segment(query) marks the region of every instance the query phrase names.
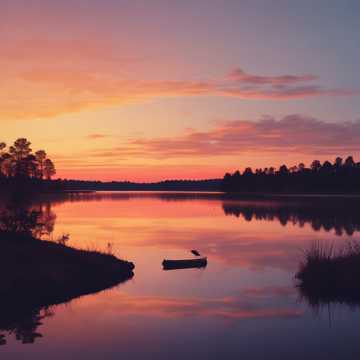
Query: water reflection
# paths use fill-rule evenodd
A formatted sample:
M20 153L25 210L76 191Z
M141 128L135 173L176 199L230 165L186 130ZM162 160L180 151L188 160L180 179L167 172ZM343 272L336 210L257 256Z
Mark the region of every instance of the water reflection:
M50 307L30 307L25 304L15 304L13 298L11 302L6 304L2 301L0 301L0 345L6 345L7 343L6 334L13 335L17 341L19 341L23 344L33 344L38 338L42 338L44 336L39 332L39 328L42 324L42 321L47 318L51 317L55 314Z
M337 235L352 235L356 232L360 231L360 214L358 211L360 204L360 197L326 197L322 196L316 197L291 197L287 199L283 197L276 197L273 199L237 199L230 196L219 193L165 192L139 192L135 193L127 192L85 192L83 193L70 193L53 195L49 198L43 197L37 201L44 202L49 206L50 203L55 205L67 202L80 202L125 201L144 199L155 199L167 202L187 202L191 201L195 202L202 201L212 202L216 206L221 205L225 215L232 215L236 217L241 217L248 221L256 220L277 221L284 226L290 224L302 227L306 224L310 224L314 231L329 231L334 230Z
M318 231L322 230L327 232L334 230L336 234L340 236L344 234L351 236L356 232L360 231L360 213L357 211L359 203L349 202L347 198L345 203L336 199L331 202L320 199L316 201L284 202L256 202L250 203L224 202L222 206L225 214L237 217L242 217L247 221L258 220L273 221L277 221L284 226L290 224L302 227L306 224L309 223L314 231Z
M105 355L110 359L122 358L142 359L150 356L159 359L203 358L208 359L227 358L270 359L279 357L298 359L305 357L328 358L348 358L340 349L342 342L328 332L328 319L320 316L314 321L311 306L320 300L307 299L295 286L294 275L302 255L301 250L314 240L343 241L347 236L358 237L360 218L356 212L358 199L341 200L313 199L298 200L232 199L219 194L159 193L84 193L49 196L43 196L32 201L31 207L49 214L44 217L53 220L49 237L56 238L67 232L71 234L70 245L82 248L93 247L105 249L108 242L112 244L115 255L133 260L137 270L134 280L112 290L74 300L69 307L50 307L54 317L44 316L46 307L32 309L36 312L23 317L24 323L44 323L34 328L27 339L33 339L38 344L26 353L30 359L62 358L78 356L95 359ZM160 268L163 258L183 258L194 247L210 260L205 271L197 270L165 272ZM360 318L346 313L336 325L356 350L357 343L352 328L360 323ZM24 355L20 339L15 345L8 339L9 359L21 359ZM319 342L319 334L329 342L328 352L314 348L314 344ZM4 325L0 334L8 334L14 327ZM54 353L53 348L61 349L58 355ZM291 344L288 349L283 343ZM21 321L15 321L22 328ZM0 311L0 318L5 317Z
M338 237L353 236L360 230L360 213L356 210L360 202L360 198L298 198L266 200L262 199L236 199L217 193L158 193L95 192L59 194L55 197L38 199L39 203L46 207L50 202L64 216L71 214L67 227L61 227L63 232L78 233L81 225L83 241L76 241L82 247L94 246L84 228L90 233L99 234L99 239L102 243L117 241L113 234L120 234L123 248L127 247L136 250L130 255L138 257L138 252L148 251L154 247L161 249L179 249L179 258L183 258L187 251L192 248L197 248L204 254L220 260L231 266L249 267L257 270L272 268L294 270L301 254L301 250L305 245L304 238L311 235L311 239L329 234L334 232ZM73 224L75 218L82 221L74 229ZM235 225L236 218L242 221ZM87 224L90 218L94 225ZM312 227L310 232L306 225ZM233 215L234 221L229 219ZM88 205L82 206L85 201ZM296 226L300 231L295 231Z
M14 194L5 200L0 198L0 235L2 238L15 236L20 237L33 237L38 239L45 236L50 237L54 230L56 215L51 209L52 205L50 201L44 203L40 202L36 202L34 197Z
M301 287L297 287L299 293L300 299L308 304L315 312L319 312L321 309L326 308L326 309L330 306L334 306L339 305L346 306L353 310L360 308L360 295L357 291L351 292L343 292L331 293L320 291L316 291L316 289L311 290Z
M118 316L137 316L178 319L183 318L189 318L193 319L200 318L211 318L234 323L239 322L246 319L297 318L302 316L303 310L296 306L297 296L296 290L292 287L282 286L267 286L256 288L245 288L230 296L222 297L215 296L211 298L192 296L178 297L151 295L135 295L118 292L109 293L96 303L96 307L105 308Z
M64 236L56 240L63 245L55 248L64 250L55 252L53 246L47 242L46 248L42 247L42 239L52 239L52 235L55 229L56 215L52 208L52 202L27 197L21 198L15 196L0 204L0 273L2 277L0 289L0 346L7 345L7 337L13 335L15 339L23 344L32 344L38 339L44 337L39 328L47 318L52 317L56 306L63 303L68 303L77 297L91 293L95 293L107 287L114 287L126 281L132 277L119 273L117 278L108 270L108 278L89 286L78 283L80 289L73 289L65 284L61 278L65 274L55 266L51 267L43 266L48 260L45 256L50 256L50 263L65 268L77 270L76 266L71 268L74 257L78 262L81 255L75 256L74 251L65 246ZM50 277L55 285L50 288L46 271L53 272ZM67 250L68 258L62 258ZM83 283L89 283L88 279L83 279ZM28 251L32 256L27 256Z

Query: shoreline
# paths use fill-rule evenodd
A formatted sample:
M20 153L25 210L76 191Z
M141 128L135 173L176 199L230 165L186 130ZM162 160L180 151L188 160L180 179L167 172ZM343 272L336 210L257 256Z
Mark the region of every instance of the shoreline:
M104 290L117 285L133 277L134 264L130 262L119 259L112 255L94 251L80 250L53 242L27 237L12 237L7 234L1 234L0 239L1 248L0 257L0 272L2 276L2 285L0 289L0 295L1 303L26 298L27 303L33 306L48 306L65 302L77 297Z
M333 199L342 198L360 198L360 193L298 193L300 194L292 193L232 193L219 191L199 190L128 190L97 190L67 190L62 193L69 194L73 193L78 194L112 193L137 194L168 194L189 195L193 194L195 195L200 194L205 196L207 195L217 197L224 199L232 198L235 199L277 199L275 198L288 199L297 198L304 199L311 198L309 199L318 198L335 198ZM58 194L58 192L54 192L53 194ZM51 192L46 194L52 194Z

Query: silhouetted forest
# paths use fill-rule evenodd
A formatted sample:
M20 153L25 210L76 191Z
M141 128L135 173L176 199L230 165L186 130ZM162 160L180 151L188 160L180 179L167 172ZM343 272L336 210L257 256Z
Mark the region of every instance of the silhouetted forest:
M19 138L14 143L14 144L7 149L6 143L0 142L0 176L4 178L26 178L45 179L50 180L52 176L56 174L55 166L51 159L48 158L46 152L43 150L39 150L33 153L31 147L31 143L25 138Z
M56 173L55 165L43 149L33 152L30 142L25 138L19 138L9 147L4 143L0 141L0 189L2 193L12 190L69 191L91 191L95 190L110 191L223 191L229 193L324 193L331 194L360 193L360 162L355 162L351 155L344 160L338 156L333 163L326 161L322 163L318 160L314 160L308 168L302 162L297 166L288 167L283 164L278 170L273 167L253 170L247 167L241 174L239 170L232 174L226 173L223 179L191 180L169 180L153 183L137 183L126 181L114 181L110 182L61 179L50 180Z
M25 138L20 138L15 141L13 145L8 147L5 143L0 142L0 188L1 192L5 193L9 190L40 191L91 191L95 190L102 191L194 191L219 191L221 187L221 179L197 180L169 180L153 183L137 183L126 181L113 181L109 182L95 181L73 180L64 179L50 180L56 173L55 165L43 149L35 152L31 149L31 143Z
M19 138L14 143L14 144L8 147L4 142L0 142L0 183L2 192L6 192L10 190L21 190L46 189L54 188L59 185L50 180L57 173L53 161L49 158L44 150L40 150L33 152L30 142L25 138Z
M64 190L74 191L79 190L118 191L220 191L222 180L220 179L196 180L167 180L159 182L149 183L137 183L125 181L114 181L110 182L94 181L70 180L65 179L58 182Z
M232 174L227 173L223 179L222 190L226 192L249 193L336 193L360 193L360 162L355 162L352 156L349 156L344 160L338 156L333 163L326 161L322 163L318 160L314 160L308 168L302 162L297 166L288 167L283 164L278 170L273 167L258 169L254 171L250 168L246 168L241 175L240 170Z

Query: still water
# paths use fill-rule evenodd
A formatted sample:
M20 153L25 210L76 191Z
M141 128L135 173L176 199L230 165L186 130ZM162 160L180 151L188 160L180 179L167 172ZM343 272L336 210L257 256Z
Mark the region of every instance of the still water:
M360 314L355 307L336 303L314 309L299 294L295 286L294 275L302 258L302 250L316 240L339 243L352 239L360 239L360 217L345 199L318 205L313 200L297 201L241 200L224 199L218 194L122 193L84 193L64 197L39 199L35 206L41 207L53 228L50 238L55 239L67 233L71 234L68 245L80 248L112 251L116 256L135 262L135 276L130 280L112 289L75 299L66 304L57 305L34 314L31 325L24 319L20 319L17 333L2 329L0 320L0 334L4 335L0 352L0 359L185 359L354 359L360 355ZM161 265L163 258L192 258L191 249L196 249L208 257L208 266L204 269L194 269L163 271ZM24 335L31 327L31 342Z

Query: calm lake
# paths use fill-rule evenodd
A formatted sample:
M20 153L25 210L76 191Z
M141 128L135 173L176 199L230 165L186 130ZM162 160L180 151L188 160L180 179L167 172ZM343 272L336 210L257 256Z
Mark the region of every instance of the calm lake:
M1 359L160 359L354 359L360 355L360 313L355 305L331 303L327 306L310 306L308 300L301 297L295 285L294 276L302 259L302 251L315 240L339 243L352 239L360 239L360 215L348 203L349 199L317 202L313 199L297 200L245 200L223 199L220 194L172 193L86 193L38 200L34 205L42 208L53 230L50 238L55 239L65 234L70 233L69 246L107 251L135 263L135 276L130 280L112 289L75 299L66 304L57 305L33 314L31 319L18 317L17 333L7 331L0 326L3 344L0 348ZM192 258L191 249L196 249L209 258L207 268L164 271L161 264L164 258Z

